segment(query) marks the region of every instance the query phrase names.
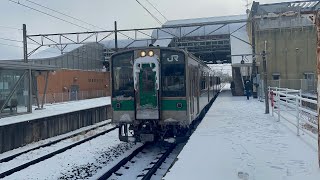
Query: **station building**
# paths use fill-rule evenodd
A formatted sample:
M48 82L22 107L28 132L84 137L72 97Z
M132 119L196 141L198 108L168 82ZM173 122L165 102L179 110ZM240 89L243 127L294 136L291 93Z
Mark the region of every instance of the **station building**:
M312 93L316 93L316 83L317 77L316 66L317 60L316 56L317 38L317 32L314 21L315 19L314 13L319 9L320 5L319 1L306 1L284 2L268 4L260 4L258 1L253 3L248 20L248 29L250 40L254 46L254 50L258 54L265 50L267 54L266 57L267 64L268 86L296 89L301 89L306 92ZM258 74L262 74L263 70L263 65L261 56L256 56L257 60Z

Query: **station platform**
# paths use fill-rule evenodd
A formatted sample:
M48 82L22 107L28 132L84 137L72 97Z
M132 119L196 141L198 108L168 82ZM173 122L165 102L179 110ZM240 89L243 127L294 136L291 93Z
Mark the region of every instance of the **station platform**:
M26 114L22 114L15 116L6 117L0 118L0 153L2 153L26 145L30 143L60 135L85 127L107 120L111 117L110 97L103 97L99 98L89 99L84 100L45 105L45 108L41 110L33 110L33 113Z
M230 91L226 87L220 94L206 115L177 158L176 162L163 179L170 180L185 179L183 180L205 179L232 180L320 180L320 169L318 163L317 142L306 135L297 136L293 127L283 121L277 122L276 117L272 117L271 114L265 114L264 102L260 102L256 99L247 100L245 96L233 97Z
M86 99L87 100L72 101L60 103L52 104L45 104L44 109L39 110L35 110L35 108L33 108L33 112L31 113L14 116L0 118L0 126L8 125L22 122L35 120L41 118L46 118L57 115L70 113L83 110L110 105L111 102L110 97L100 97L102 98Z

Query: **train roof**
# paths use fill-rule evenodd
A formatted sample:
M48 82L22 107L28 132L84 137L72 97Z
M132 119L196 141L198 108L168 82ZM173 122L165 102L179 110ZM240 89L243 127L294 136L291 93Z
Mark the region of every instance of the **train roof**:
M117 52L118 53L114 53L111 57L111 58L116 55L123 53L124 53L132 51L146 49L155 49L170 50L179 51L184 53L189 57L195 60L202 65L212 70L205 62L200 59L196 57L191 53L185 50L177 48L163 47L151 46L148 46L144 47L138 47L131 49L129 49Z

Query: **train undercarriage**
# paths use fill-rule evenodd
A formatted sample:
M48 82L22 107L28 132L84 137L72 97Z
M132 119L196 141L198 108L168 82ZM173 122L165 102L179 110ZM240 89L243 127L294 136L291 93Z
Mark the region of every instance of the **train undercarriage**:
M136 124L130 124L124 123L119 125L119 138L121 141L128 142L143 142L164 141L179 141L186 138L188 135L188 128L186 127L181 127L180 125L176 124L170 124L162 125L158 124L156 120L144 120Z

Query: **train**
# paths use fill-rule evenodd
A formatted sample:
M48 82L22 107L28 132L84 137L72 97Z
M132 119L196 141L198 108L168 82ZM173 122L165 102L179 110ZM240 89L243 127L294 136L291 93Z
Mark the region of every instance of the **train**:
M220 91L220 78L214 76L214 71L203 62L187 51L175 48L153 47L149 47L131 49L116 53L111 56L110 64L111 78L111 90L112 122L119 127L119 137L120 141L129 142L144 142L182 138L187 136L189 129L194 126L195 121L202 115L203 115Z

